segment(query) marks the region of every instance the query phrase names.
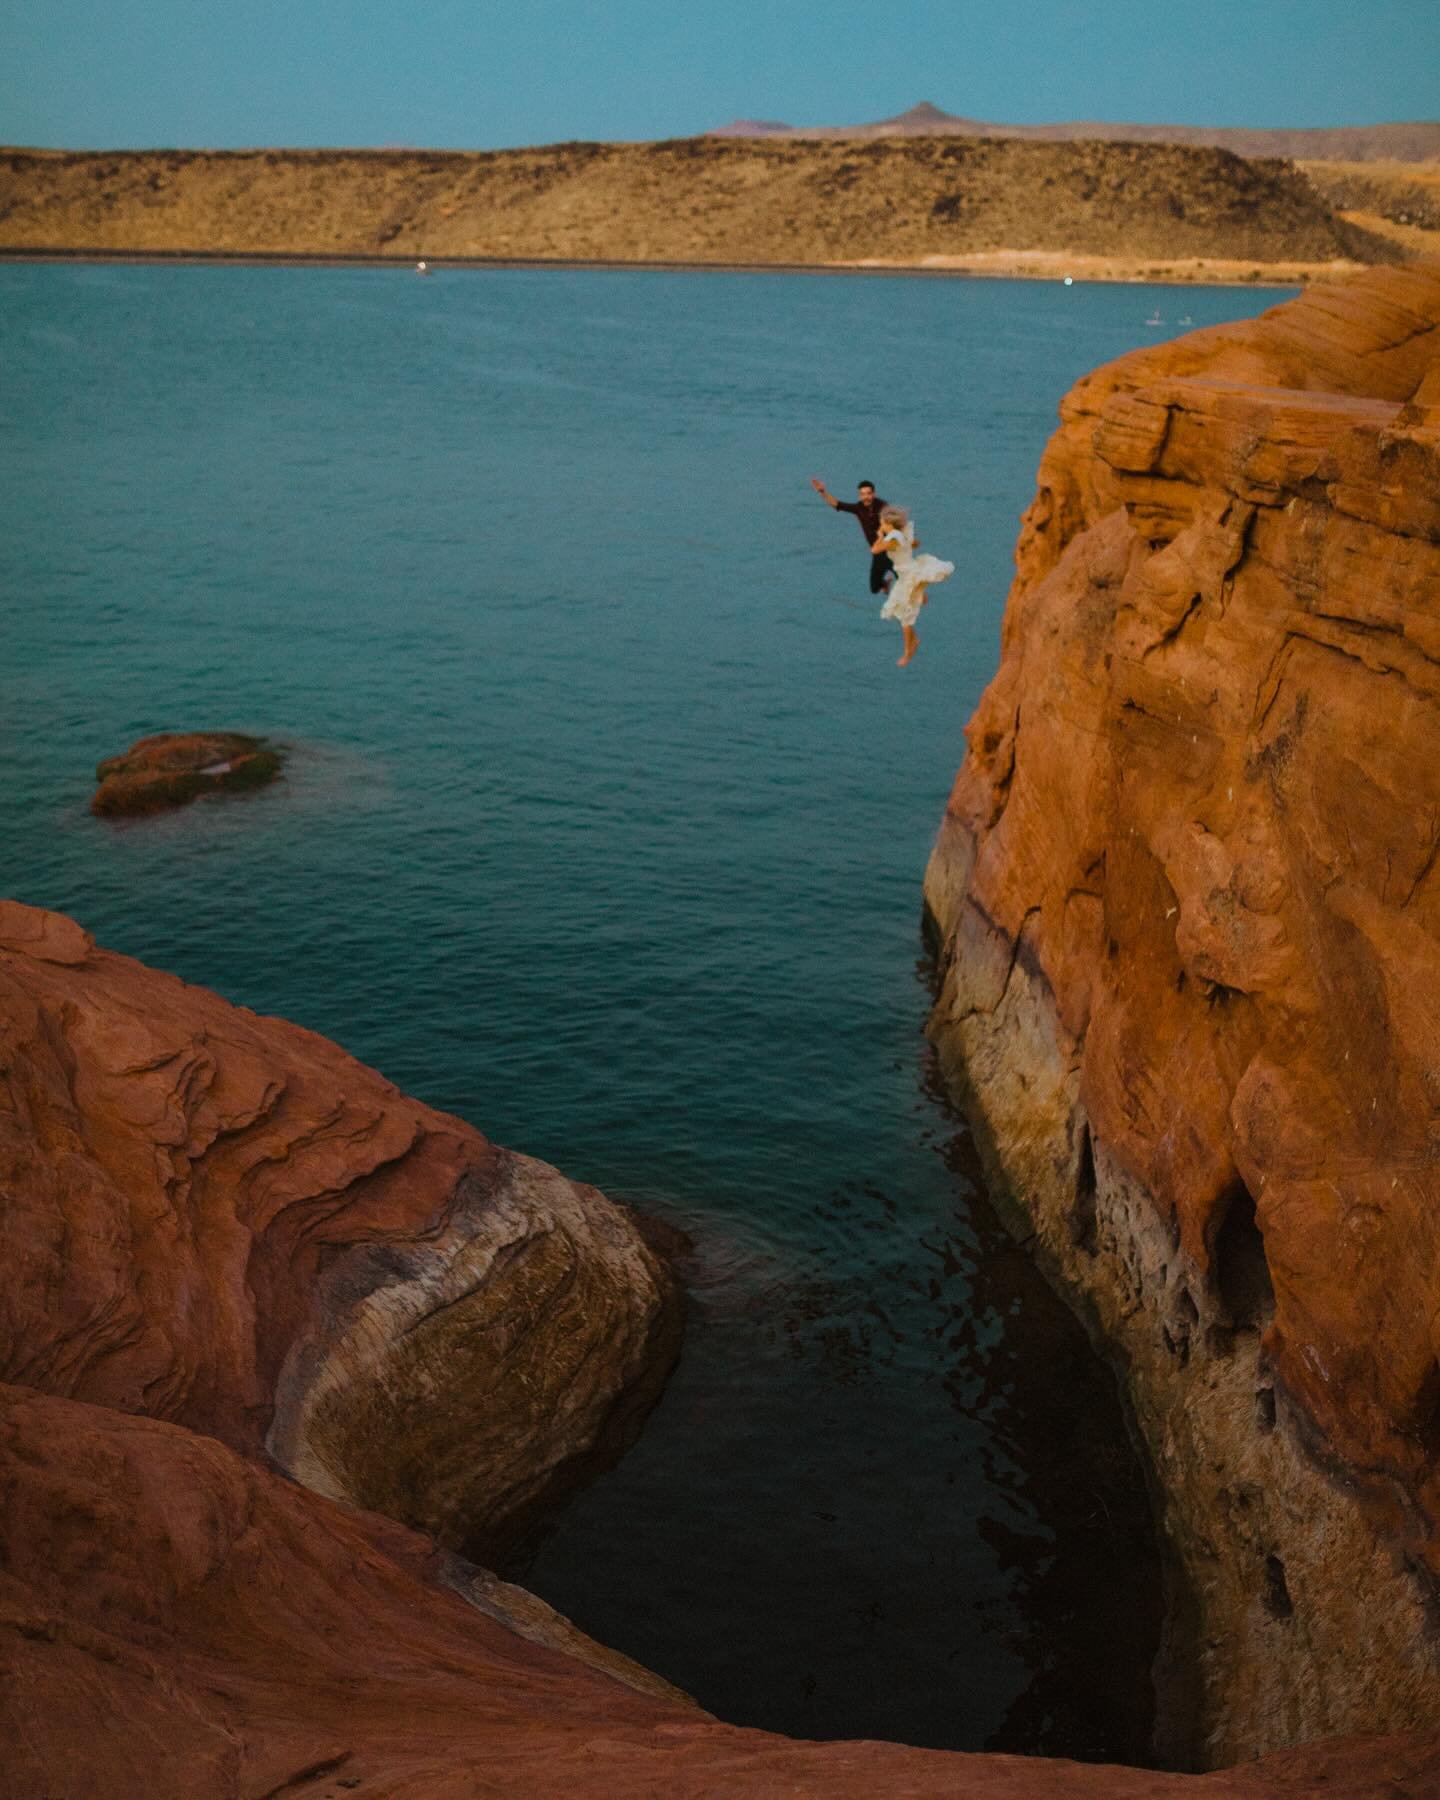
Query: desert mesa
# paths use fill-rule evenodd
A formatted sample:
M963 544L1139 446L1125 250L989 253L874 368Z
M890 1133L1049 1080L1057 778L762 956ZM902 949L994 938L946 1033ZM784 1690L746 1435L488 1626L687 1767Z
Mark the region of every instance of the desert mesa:
M647 143L574 143L488 152L324 149L62 151L11 149L0 152L0 256L181 256L832 268L887 267L1082 278L1300 282L1409 258L1440 245L1440 180L1426 163L1299 164L1195 144L1035 140L936 133L845 139L712 136Z

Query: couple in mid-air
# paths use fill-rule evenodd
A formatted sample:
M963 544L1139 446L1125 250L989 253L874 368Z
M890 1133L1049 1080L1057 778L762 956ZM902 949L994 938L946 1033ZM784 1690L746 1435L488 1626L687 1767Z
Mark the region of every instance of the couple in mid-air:
M904 508L892 506L877 496L872 481L859 482L857 503L841 502L832 495L819 478L812 478L811 485L830 508L857 516L871 552L870 592L887 595L880 616L899 621L903 635L903 653L896 666L907 667L919 645L914 623L920 608L928 602L928 586L945 580L954 572L954 564L918 551L913 524Z

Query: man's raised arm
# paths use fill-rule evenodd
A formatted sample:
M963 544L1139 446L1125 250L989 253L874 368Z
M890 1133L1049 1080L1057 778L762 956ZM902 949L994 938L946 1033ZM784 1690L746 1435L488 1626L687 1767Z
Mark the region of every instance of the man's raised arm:
M811 478L811 485L831 509L841 509L841 503L832 495L819 478Z

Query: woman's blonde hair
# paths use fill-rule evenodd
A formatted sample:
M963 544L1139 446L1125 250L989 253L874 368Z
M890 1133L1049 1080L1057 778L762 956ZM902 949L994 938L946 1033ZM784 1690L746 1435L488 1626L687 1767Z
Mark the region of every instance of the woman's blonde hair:
M903 527L909 520L908 511L902 507L888 504L882 508L880 517L883 524Z

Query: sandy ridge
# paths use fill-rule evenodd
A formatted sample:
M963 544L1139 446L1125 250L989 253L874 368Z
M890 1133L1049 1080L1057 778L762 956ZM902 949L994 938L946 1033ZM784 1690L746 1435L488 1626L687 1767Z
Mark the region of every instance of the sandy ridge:
M1223 151L1160 145L1061 143L918 137L858 144L697 139L645 144L570 144L492 153L280 151L0 152L0 253L245 255L770 267L901 267L973 273L1055 273L1048 257L1096 259L1074 273L1122 279L1301 279L1399 255L1399 249L1343 221L1311 183L1288 163L1244 161Z

